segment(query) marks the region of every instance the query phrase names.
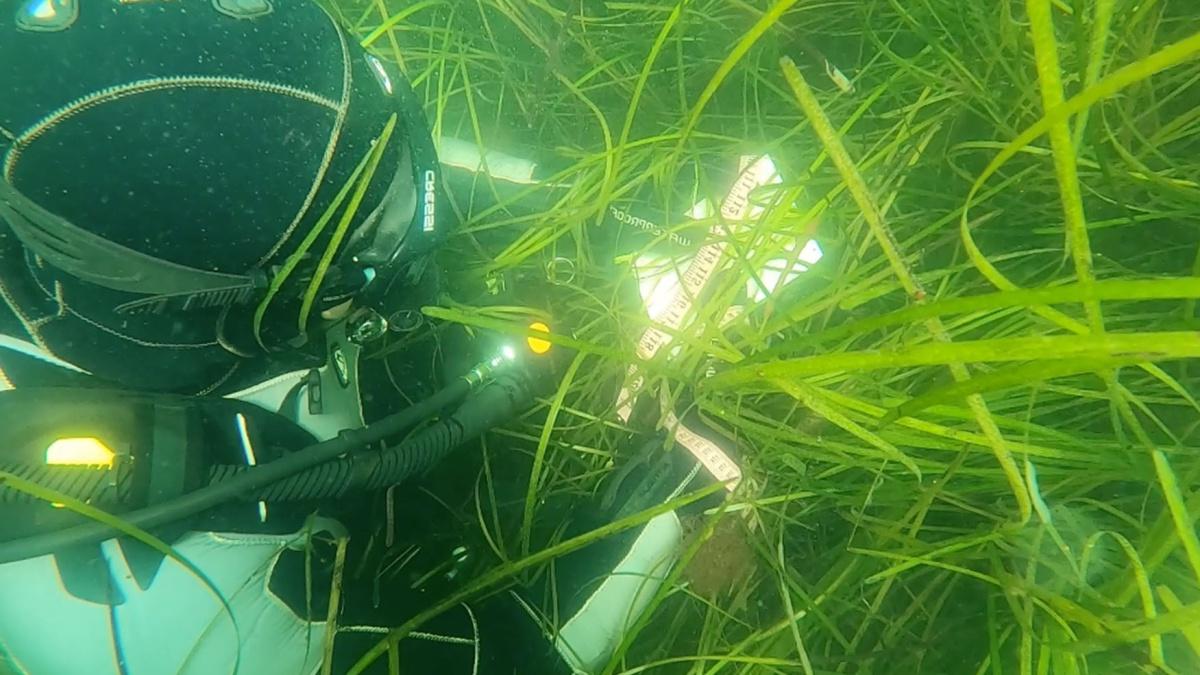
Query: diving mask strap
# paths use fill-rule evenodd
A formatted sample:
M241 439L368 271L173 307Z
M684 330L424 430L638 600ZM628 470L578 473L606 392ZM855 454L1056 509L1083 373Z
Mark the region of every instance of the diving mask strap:
M255 279L250 276L207 271L182 265L136 251L81 228L45 209L23 195L6 181L0 179L0 214L23 245L51 266L80 280L117 291L139 294L168 296L198 294L235 295L251 291L255 286Z

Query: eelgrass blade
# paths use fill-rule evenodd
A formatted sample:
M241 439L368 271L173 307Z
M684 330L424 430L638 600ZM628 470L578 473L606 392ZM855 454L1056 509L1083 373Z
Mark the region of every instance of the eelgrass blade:
M814 130L824 145L871 229L874 238L890 263L893 272L907 293L919 301L924 299L926 292L898 250L893 235L883 222L880 212L852 160L841 143L815 96L794 64L786 56L780 64L788 83ZM982 399L977 395L970 395L968 403L981 429L986 436L1005 475L1017 503L1020 521L1027 521L1031 512L1031 505L1018 469L1001 433ZM936 341L949 342L942 322L934 316L924 322ZM954 378L960 381L969 379L970 375L961 361L949 361L948 365Z
M578 352L563 375L555 395L548 409L536 450L528 484L522 521L521 550L522 556L528 556L533 532L533 521L538 492L541 487L543 466L547 449L566 396L575 381L575 375L587 356L586 352Z
M272 277L264 297L256 308L252 321L253 334L260 347L267 349L261 335L262 324L267 310L278 293L299 264L307 255L309 250L323 232L352 189L375 153L375 147L371 147L365 154L328 206L293 252L282 263L278 272Z
M354 192L330 238L303 296L297 322L297 329L302 335L306 329L309 316L317 294L334 257L340 249L340 245L357 213L368 189L372 184L376 170L388 146L398 118L396 113L392 113L368 154L369 159L363 169Z
M1185 498L1180 488L1174 472L1164 453L1160 450L1154 450L1152 454L1155 469L1164 498L1176 529L1176 534L1185 551L1187 559L1198 584L1200 584L1200 538L1196 533L1196 521L1200 514L1192 515L1187 508Z

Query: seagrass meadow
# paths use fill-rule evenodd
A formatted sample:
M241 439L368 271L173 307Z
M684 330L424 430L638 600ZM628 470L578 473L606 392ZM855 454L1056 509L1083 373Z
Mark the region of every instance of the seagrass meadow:
M539 161L546 176L528 184L449 186L446 202L458 224L441 257L447 290L423 311L423 326L523 340L540 320L562 366L535 408L488 435L453 467L474 490L465 514L484 547L467 578L366 650L348 672L407 672L402 640L451 607L513 586L549 587L559 558L677 507L690 506L682 560L627 632L603 674L1098 675L1200 674L1200 317L1200 2L1191 0L322 0L377 57L400 67L423 102L433 135ZM675 411L700 421L741 466L736 490L717 483L581 534L566 531L563 510L595 498L631 458L635 436L673 442ZM650 249L699 238L716 254L714 272L676 326L656 324L639 294L635 268ZM751 192L744 218L717 209L685 216L700 197L719 202L738 176L738 159L769 156L778 180ZM6 486L97 519L175 558L203 582L207 578L161 541L89 505L7 473ZM637 205L667 217L634 250L613 245L608 215ZM620 413L620 385L639 379L655 413L633 425ZM648 360L638 351L638 337L657 327L671 343ZM335 626L348 544L340 540L329 617ZM403 340L369 355L382 369ZM824 254L797 267L810 239ZM387 138L362 161L370 177Z
M559 495L591 495L624 452L612 387L638 359L633 345L650 320L618 291L624 258L591 245L606 205L637 199L680 214L689 206L679 185L721 184L704 170L745 154L771 154L783 182L762 194L755 218L720 224L725 254L718 274L675 337L675 348L640 366L669 403L684 402L736 449L746 480L689 538L685 560L608 666L607 673L814 673L1095 674L1200 672L1200 406L1197 402L1200 272L1200 5L1180 0L958 0L601 2L592 0L354 1L338 5L345 19L381 58L398 61L425 101L435 136L454 136L499 151L558 157L563 189L534 209L515 209L523 194L479 210L460 202L464 224L451 243L459 275L479 274L517 300L499 307L452 294L425 313L437 320L522 334L523 316L552 314L552 341L578 355L537 410L486 440L486 466L517 465L528 489L516 503L499 503L482 475L478 518L493 544L494 568L463 591L478 594L511 577L534 578L577 541L562 539L541 505ZM765 285L758 270L812 236L826 257L763 301L745 307L746 288ZM553 306L513 290L522 279L546 282L548 261L571 261L570 278L553 279Z

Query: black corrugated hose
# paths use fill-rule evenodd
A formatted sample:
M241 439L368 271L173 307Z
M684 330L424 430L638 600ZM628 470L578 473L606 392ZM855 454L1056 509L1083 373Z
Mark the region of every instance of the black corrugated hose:
M0 470L53 490L77 497L84 501L105 503L118 502L132 491L133 484L132 475L128 473L118 474L116 484L109 472L99 472L88 466L55 466L22 464L0 465ZM33 504L43 502L40 498L12 489L0 489L0 504Z
M284 458L252 467L222 467L212 474L209 485L176 498L119 515L124 522L145 529L186 518L233 499L245 497L254 500L309 499L343 494L347 489L380 487L397 483L429 468L461 443L508 419L532 398L522 375L500 374L467 399L455 413L397 446L380 451L364 451L360 449L437 415L440 410L469 394L478 379L461 378L431 397L362 429L344 431L336 438L309 446ZM55 552L71 546L99 541L120 534L105 524L92 522L0 544L0 564Z
M342 458L319 465L251 493L242 493L243 497L252 501L279 502L340 497L351 491L377 489L400 483L431 468L464 442L475 438L512 416L531 399L523 377L516 375L502 375L465 401L455 413L434 423L400 444L378 451L359 451ZM223 465L212 468L210 485L218 485L257 469L241 465Z

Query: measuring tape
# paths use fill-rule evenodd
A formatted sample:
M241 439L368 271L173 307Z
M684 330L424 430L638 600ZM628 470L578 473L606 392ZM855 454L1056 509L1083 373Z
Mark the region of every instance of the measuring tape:
M671 299L655 325L647 328L637 342L636 353L640 360L650 360L672 340L671 333L681 329L697 298L714 276L725 253L729 232L724 223L730 221L739 221L762 212L760 207L751 207L750 193L761 186L780 181L774 163L769 156L765 155L752 162L745 158L737 179L721 204L720 214L722 218L710 228L710 239L689 262ZM686 426L672 411L667 411L664 421L665 427L674 432L675 440L692 454L716 480L723 482L728 490L733 491L742 479L741 469L720 446ZM641 390L646 380L640 368L635 364L630 367L619 395L617 412L620 419L627 423L632 415L636 392Z

